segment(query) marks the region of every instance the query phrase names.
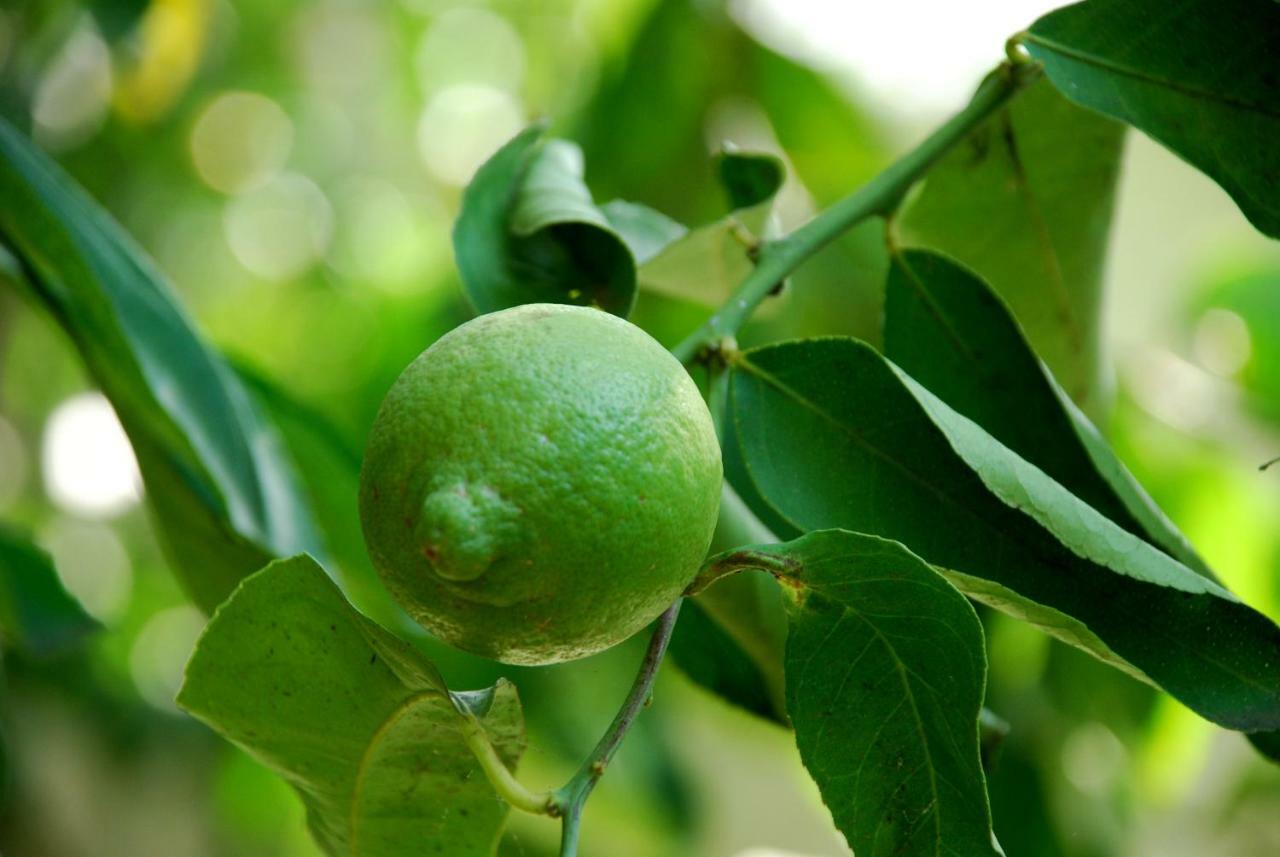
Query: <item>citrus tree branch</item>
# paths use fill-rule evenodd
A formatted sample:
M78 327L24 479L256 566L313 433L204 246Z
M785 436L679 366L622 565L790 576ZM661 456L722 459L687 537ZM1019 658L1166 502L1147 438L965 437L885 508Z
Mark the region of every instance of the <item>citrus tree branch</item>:
M679 599L658 618L658 620L636 678L626 699L609 727L593 751L570 781L554 793L555 805L563 821L560 857L576 857L582 806L604 772L639 713L649 702L654 682L672 636L683 599Z
M985 80L968 105L913 149L866 184L823 211L785 237L760 245L755 269L703 325L672 350L683 363L698 359L723 338L735 335L758 305L790 274L814 254L854 226L872 216L891 215L907 192L941 157L1042 73L1038 63L1005 61Z
M654 682L672 636L683 599L681 597L659 617L634 683L618 713L592 752L576 773L563 787L551 792L533 792L522 785L498 755L483 728L473 716L468 715L464 731L465 740L497 794L514 808L534 814L548 815L562 819L561 857L576 857L583 805L610 762L639 713L648 704Z

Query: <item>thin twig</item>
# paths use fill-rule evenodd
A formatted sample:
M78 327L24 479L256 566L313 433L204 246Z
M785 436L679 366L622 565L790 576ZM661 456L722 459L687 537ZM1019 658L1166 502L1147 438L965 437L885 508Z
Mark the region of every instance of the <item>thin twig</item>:
M639 713L648 704L654 683L675 627L683 599L679 599L659 617L644 658L630 692L608 729L572 779L554 793L554 799L563 821L560 857L576 857L580 818L583 804L604 772Z

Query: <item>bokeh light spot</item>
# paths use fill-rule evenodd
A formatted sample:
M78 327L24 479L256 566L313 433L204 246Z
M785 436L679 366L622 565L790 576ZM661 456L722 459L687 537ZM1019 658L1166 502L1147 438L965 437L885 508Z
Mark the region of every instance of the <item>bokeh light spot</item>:
M776 50L811 63L844 78L851 78L858 89L897 114L937 114L962 104L982 77L1001 55L1006 37L1062 3L1058 0L998 0L977 4L952 4L931 2L869 3L833 3L828 0L736 0L730 4L733 15L749 32Z
M58 574L64 586L84 607L87 612L105 624L109 624L120 617L126 608L132 591L133 571L127 551L113 529L106 524L67 518L58 518L39 532L39 541L52 557Z
M237 260L250 272L271 281L285 281L301 275L320 258L328 246L332 229L332 212L327 198L313 182L301 175L285 173L259 188L230 201L224 215L224 230L228 244Z
M289 156L294 136L293 124L282 108L269 98L252 92L232 91L218 96L201 113L192 129L190 140L191 155L197 172L205 183L223 193L234 194L260 187L279 173Z
M194 607L183 605L159 611L148 620L135 639L129 655L130 674L141 697L157 709L178 714L174 699L181 685L184 667L205 624L205 617Z
M1098 722L1089 722L1081 725L1069 734L1062 747L1062 767L1066 778L1082 792L1095 797L1104 796L1127 766L1127 755L1125 747L1110 729Z
M1234 376L1247 365L1252 355L1252 345L1248 326L1237 313L1215 307L1205 312L1196 324L1193 342L1193 349L1197 362L1211 373L1224 377Z
M427 168L434 177L445 184L461 186L468 182L482 163L521 129L524 119L520 104L508 93L490 86L470 84L460 84L443 89L429 101L419 120L417 137L420 154Z
M58 406L50 416L45 426L42 445L42 467L46 494L64 511L88 517L111 517L135 505L141 497L141 480L133 450L109 402L99 392L76 394Z
M110 104L113 86L110 54L106 45L96 29L86 23L74 33L50 63L36 87L32 103L33 136L40 145L52 151L68 150L84 143L95 135L105 120Z
M421 286L420 276L429 260L448 254L448 246L433 246L430 240L435 235L448 234L442 224L432 224L420 213L425 201L416 199L412 204L401 191L388 181L370 178L355 178L346 182L335 191L336 231L330 260L343 275L354 280L364 280L389 292L408 291ZM444 211L435 211L443 222Z
M432 92L452 85L468 83L483 84L511 92L519 92L525 73L525 52L522 38L505 18L484 8L464 8L450 9L436 18L424 34L415 56L419 80L425 92Z

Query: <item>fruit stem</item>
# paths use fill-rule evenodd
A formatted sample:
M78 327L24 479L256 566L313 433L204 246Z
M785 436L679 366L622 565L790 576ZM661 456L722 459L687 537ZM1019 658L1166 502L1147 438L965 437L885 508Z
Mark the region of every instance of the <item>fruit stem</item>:
M759 245L757 265L717 312L672 351L684 364L701 358L710 346L724 337L735 335L760 303L801 264L852 227L872 216L890 216L913 185L942 157L1019 92L1039 77L1042 71L1038 63L1004 61L984 81L970 102L917 146L862 187L838 201L783 238Z
M563 819L560 857L576 857L582 807L590 793L601 777L640 712L649 702L654 683L673 633L683 599L679 599L659 617L633 686L613 721L592 752L567 784L553 793L552 800L557 814Z
M513 807L529 813L552 815L556 813L556 798L554 792L533 792L518 781L512 772L498 755L482 726L474 715L465 714L464 739L472 751L489 781L499 796Z

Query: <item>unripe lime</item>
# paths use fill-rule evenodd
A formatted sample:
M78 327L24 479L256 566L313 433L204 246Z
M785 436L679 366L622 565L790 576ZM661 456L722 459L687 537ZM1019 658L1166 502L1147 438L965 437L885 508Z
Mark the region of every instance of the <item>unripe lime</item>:
M461 649L510 663L541 664L581 657L614 645L643 628L676 599L696 574L715 528L722 477L720 451L707 407L681 364L638 327L600 310L565 305L532 304L482 316L447 334L416 359L392 386L373 425L361 476L360 513L369 554L389 589L411 616L438 637Z

